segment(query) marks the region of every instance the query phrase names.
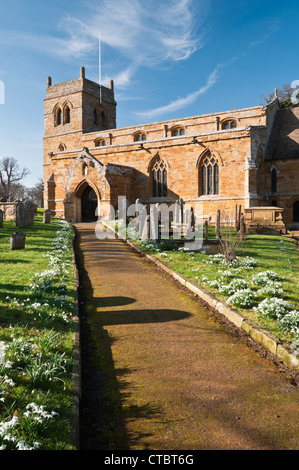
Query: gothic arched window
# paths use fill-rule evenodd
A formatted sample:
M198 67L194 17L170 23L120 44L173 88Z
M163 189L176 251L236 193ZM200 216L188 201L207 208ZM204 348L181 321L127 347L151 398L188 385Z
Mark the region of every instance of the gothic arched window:
M96 108L94 108L93 115L93 122L96 126L98 123L98 112Z
M55 126L58 126L62 124L62 110L59 105L55 111L54 122Z
M153 197L167 197L167 169L165 164L161 158L159 157L154 164L152 168L152 179Z
M100 129L105 129L105 115L103 111L102 111L100 115Z
M65 118L64 123L67 124L71 122L71 111L69 107L70 106L66 106L65 111Z
M204 157L202 164L199 171L200 171L201 187L201 195L215 195L219 194L219 167L217 159L210 153Z

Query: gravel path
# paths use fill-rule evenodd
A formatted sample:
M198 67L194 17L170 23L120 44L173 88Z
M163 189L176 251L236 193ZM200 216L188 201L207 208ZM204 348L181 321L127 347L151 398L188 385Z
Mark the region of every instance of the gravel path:
M298 449L299 439L298 407L298 388L273 363L248 346L244 338L217 320L214 315L181 290L168 278L119 240L98 240L95 236L95 224L76 224L78 235L77 255L80 275L80 300L82 359L81 450L144 450L259 449Z

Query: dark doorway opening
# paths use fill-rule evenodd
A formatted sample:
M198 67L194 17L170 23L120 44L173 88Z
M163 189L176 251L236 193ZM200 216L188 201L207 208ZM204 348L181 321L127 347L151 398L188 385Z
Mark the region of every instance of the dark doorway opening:
M299 201L296 201L293 206L293 222L295 223L299 223Z
M82 220L83 222L87 222L96 221L97 217L96 212L97 212L98 200L97 196L95 192L92 188L88 186L84 191L82 195L81 203L82 213Z

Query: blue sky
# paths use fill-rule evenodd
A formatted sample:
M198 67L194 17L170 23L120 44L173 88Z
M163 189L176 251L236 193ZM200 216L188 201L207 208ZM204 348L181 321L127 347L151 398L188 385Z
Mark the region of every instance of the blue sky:
M11 0L7 3L2 0L0 22L0 81L5 87L5 104L0 104L0 157L14 157L32 173L24 181L27 186L33 186L42 175L43 101L46 91L46 79L49 74L55 84L79 77L80 66L85 66L87 79L99 81L99 46L98 35L101 30L102 58L102 84L108 84L114 78L117 103L117 126L122 127L259 105L262 101L261 96L273 92L275 88L299 79L297 60L299 5L297 1L241 0L230 2L223 0L64 0Z

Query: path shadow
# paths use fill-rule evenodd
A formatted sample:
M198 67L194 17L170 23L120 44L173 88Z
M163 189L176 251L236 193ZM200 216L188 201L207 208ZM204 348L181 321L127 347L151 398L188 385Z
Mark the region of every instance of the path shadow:
M165 322L178 321L187 318L191 316L189 313L177 310L167 309L157 309L153 310L149 309L138 309L136 310L126 310L104 311L98 311L94 313L95 317L102 326L121 325L139 324L152 323L161 323Z
M126 419L136 419L140 418L153 419L162 412L150 404L123 409L122 400L131 393L129 383L126 378L132 371L128 369L116 369L114 363L112 352L113 339L105 328L104 323L123 321L124 317L121 310L113 315L103 317L99 323L98 308L116 308L132 304L136 302L135 298L117 296L96 298L93 295L93 288L88 274L84 266L84 255L80 248L80 232L75 230L76 236L74 244L76 260L79 274L79 304L81 351L81 388L80 411L80 450L129 450L134 442L138 442L145 435L129 435L125 423ZM132 321L132 316L130 320L126 317L126 321Z

